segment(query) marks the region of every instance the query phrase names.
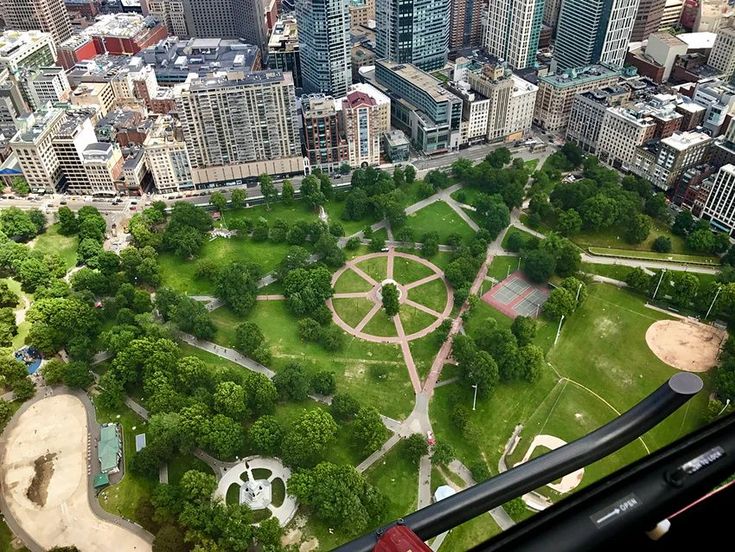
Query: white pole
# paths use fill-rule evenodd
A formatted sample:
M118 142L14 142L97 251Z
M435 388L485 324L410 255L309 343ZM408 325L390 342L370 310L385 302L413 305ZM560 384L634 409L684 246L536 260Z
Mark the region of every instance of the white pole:
M661 276L654 292L652 299L655 299L656 296L662 281L664 275L666 271L666 269L663 269L661 275Z
M518 265L517 270L520 270L521 258L519 255L518 260Z
M507 273L506 278L508 278L509 277L510 267L509 265L507 268Z
M562 315L560 319L560 320L554 343L555 346L560 336L560 332L563 320L564 320L564 315Z
M472 410L474 411L476 410L476 406L477 392L478 386L479 385L475 384L472 386L474 389L473 407Z
M730 404L731 400L728 398L726 402L726 403L722 409L718 414L719 417L726 409L727 409Z
M707 312L704 318L707 319L719 295L721 290L721 286L718 286L716 294L710 306L709 307Z
M578 288L575 300L575 303L577 303L579 299L579 297L583 283L580 283L579 287Z

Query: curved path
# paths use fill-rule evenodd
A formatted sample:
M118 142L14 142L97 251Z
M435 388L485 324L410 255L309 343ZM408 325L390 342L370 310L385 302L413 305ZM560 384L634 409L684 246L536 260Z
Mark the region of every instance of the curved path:
M95 497L92 482L96 460L96 437L98 430L93 407L86 394L60 388L50 395L47 388L42 388L35 398L23 404L8 425L0 442L0 459L3 492L0 496L0 507L10 528L32 552L45 550L56 545L76 545L90 551L107 551L111 542L115 542L115 549L122 551L150 551L153 536L139 526L104 511ZM43 507L29 500L26 493L35 474L34 461L47 454L54 455L51 473L42 493ZM64 415L47 416L51 409Z

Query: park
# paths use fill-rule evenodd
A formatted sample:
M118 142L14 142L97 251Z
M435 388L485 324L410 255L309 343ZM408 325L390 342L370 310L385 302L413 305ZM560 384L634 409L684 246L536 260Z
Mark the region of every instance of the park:
M566 150L515 161L501 148L476 165L460 160L447 172L355 170L351 189L334 192L327 174L306 177L298 198L269 193L262 204L248 206L242 197L212 197L218 215L190 204L150 205L126 223L132 245L118 254L109 251L98 212L61 212L46 226L23 221L28 241L0 243L2 270L7 290L0 297L15 321L6 346L21 356L3 361L5 429L0 445L3 509L13 532L32 547L61 543L105 550L93 535L116 530L121 549L183 550L185 534L231 548L232 538L249 545L328 550L356 536L574 440L615 418L680 370L699 372L707 388L686 407L620 451L435 538L434 549L463 551L704 424L731 393L718 376L728 344L724 320L735 294L728 265L719 270L721 247L699 225L654 219L646 236L623 234L620 220L598 221L592 201L583 207L562 189L561 176L581 169L589 181L609 181L614 175ZM115 476L96 495L91 488L100 470L95 454L100 424L120 427L121 452ZM655 201L637 184L615 176L627 193L641 193L640 208ZM25 346L39 352L40 368L23 364ZM672 242L670 253L649 251L661 237ZM349 497L350 509L334 508L333 496ZM21 219L16 214L3 224L4 231Z

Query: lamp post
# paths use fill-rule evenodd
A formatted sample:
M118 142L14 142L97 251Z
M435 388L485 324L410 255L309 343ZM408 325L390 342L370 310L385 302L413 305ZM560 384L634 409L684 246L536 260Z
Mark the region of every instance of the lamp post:
M474 389L473 406L472 410L475 411L476 409L476 403L478 386L477 384L473 384L472 386Z
M707 319L719 295L721 291L722 287L721 285L718 285L716 294L715 295L710 305L704 318Z
M658 283L655 289L652 299L655 300L656 296L662 281L664 275L667 269L663 269Z
M726 409L727 409L731 402L732 401L728 398L725 405L724 406L718 414L719 417Z
M565 317L564 315L561 315L559 324L555 339L554 344L555 346L560 336L560 332L562 324L562 323Z

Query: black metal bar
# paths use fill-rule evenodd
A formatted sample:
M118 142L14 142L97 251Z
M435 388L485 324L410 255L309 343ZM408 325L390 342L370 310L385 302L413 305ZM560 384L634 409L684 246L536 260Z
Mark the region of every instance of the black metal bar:
M417 511L396 522L390 524L375 532L357 539L338 548L337 552L370 552L384 529L402 522L424 540L434 537L514 498L540 487L580 468L588 465L622 448L662 421L702 389L702 380L692 373L682 372L673 376L664 384L628 411L588 435L514 468L486 481Z

